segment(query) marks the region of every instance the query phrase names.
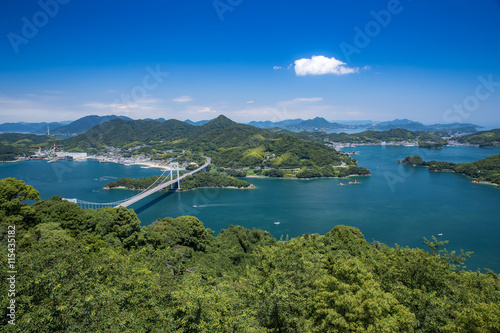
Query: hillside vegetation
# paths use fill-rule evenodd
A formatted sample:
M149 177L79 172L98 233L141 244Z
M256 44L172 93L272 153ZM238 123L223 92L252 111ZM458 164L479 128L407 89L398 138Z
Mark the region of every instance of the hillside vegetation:
M488 131L483 131L468 135L463 136L458 138L457 141L464 143L476 144L482 147L495 147L500 146L500 129L496 129Z
M424 161L420 156L410 156L405 158L402 162L403 164L417 166L424 166L428 167L430 171L452 171L456 173L468 176L478 181L485 181L500 185L500 154L495 154L481 160L469 163L458 163L435 161Z
M198 172L191 176L185 177L181 182L181 189L182 191L205 187L225 187L248 188L253 187L253 185L247 182L234 177L218 173ZM122 187L133 190L143 190L150 187L154 183L158 184L170 177L162 176L161 177L153 176L149 177L136 179L132 178L122 178L116 181L106 184L105 188L110 189ZM165 188L166 192L171 188Z
M15 225L16 253L16 326L7 324L9 297L0 298L1 324L5 332L318 332L498 332L500 328L500 277L496 274L465 271L462 265L468 254L449 252L444 249L445 242L423 239L428 249L392 247L376 242L368 243L358 228L338 225L325 235L307 234L297 238L276 240L267 231L230 225L216 236L194 216L168 217L143 227L133 210L122 207L85 210L58 197L41 201L36 190L20 181L10 178L0 181L0 244L6 250L9 225ZM7 251L0 251L0 279L7 280ZM8 284L3 283L3 295L7 295ZM31 207L23 200L33 200Z
M339 165L343 162L349 165L355 166L355 161L345 154L337 152L321 143L302 139L291 135L276 134L270 131L236 123L223 116L219 117L201 126L196 126L175 120L169 120L165 122L149 121L127 121L120 119L116 119L97 126L85 134L68 139L64 141L65 149L76 150L95 151L104 150L108 147L123 148L133 145L145 145L156 151L179 150L185 150L211 157L214 164L220 167L231 168L266 168L289 169L334 166Z
M387 142L418 141L421 147L428 147L430 142L434 148L441 147L446 144L446 141L436 134L442 134L444 133L417 131L413 132L405 129L398 128L384 131L367 130L359 133L349 134L343 132L341 133L323 133L301 132L296 135L307 140L315 140L321 142L328 141L342 143L379 143L383 141Z

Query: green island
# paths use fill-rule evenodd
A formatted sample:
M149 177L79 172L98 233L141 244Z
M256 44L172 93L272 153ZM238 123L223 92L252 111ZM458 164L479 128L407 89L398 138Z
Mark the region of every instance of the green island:
M487 182L500 186L500 154L494 154L484 159L469 163L457 163L437 161L425 161L419 156L408 156L402 161L397 161L405 165L418 166L424 166L429 168L429 171L445 171L456 172L454 173L465 175L474 179L474 182Z
M83 209L56 196L48 200L40 200L38 190L15 178L0 179L0 243L6 250L11 229L15 224L16 310L16 327L7 324L9 300L6 296L0 299L2 325L5 332L116 332L125 329L135 332L475 332L498 332L500 328L500 276L493 272L467 271L464 265L469 253L448 252L444 247L447 242L424 238L425 248L391 247L376 241L367 242L358 228L338 225L325 235L311 234L277 240L264 230L232 225L216 234L194 216L167 217L143 227L134 211L126 208ZM9 251L0 251L2 262L9 263ZM0 273L3 282L11 276L4 268Z
M398 128L382 131L368 130L358 133L351 134L343 133L305 132L306 131L294 134L301 138L318 142L352 143L365 144L379 144L383 142L391 143L402 142L416 142L420 148L441 148L447 144L447 140L441 138L450 134L440 131L429 132L421 131L411 131L404 129ZM279 132L284 132L281 130L276 130Z
M184 178L181 183L181 188L175 190L185 191L194 189L211 187L247 189L255 188L255 186L250 183L225 174L210 172L199 172ZM123 188L134 190L144 190L150 187L155 182L158 184L170 177L162 176L159 177L153 176L149 177L136 179L132 178L123 178L105 185L104 189ZM162 191L168 191L171 189L167 188Z

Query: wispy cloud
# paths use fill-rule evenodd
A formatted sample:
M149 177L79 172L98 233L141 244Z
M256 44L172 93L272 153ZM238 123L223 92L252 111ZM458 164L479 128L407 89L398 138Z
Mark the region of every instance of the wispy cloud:
M361 116L366 116L364 112L356 109L347 108L342 106L333 105L326 103L323 97L297 97L292 99L280 101L272 105L256 107L252 105L248 105L248 107L235 111L234 115L241 121L264 120L279 121L298 118L306 119L310 119L318 116L323 117L329 120L336 119L357 119Z
M201 107L203 108L198 108L197 112L202 113L217 113L217 111L210 107Z
M347 64L334 58L335 57L329 58L321 55L319 56L312 56L312 59L304 58L295 61L295 71L297 76L318 75L324 75L328 74L341 75L350 74L358 72L360 70L357 68L352 68L345 66Z
M53 90L43 90L43 93L54 94L65 94L68 92L63 91Z
M49 121L66 120L73 119L69 116L72 114L62 107L49 105L29 99L15 98L3 95L4 96L0 96L0 122L14 122L25 121L30 122Z
M187 95L183 95L185 96L176 97L178 98L173 99L173 101L181 103L185 102L189 102L193 100L193 98Z
M275 70L279 70L283 68L280 66L274 66L273 69Z
M247 104L251 104L256 103L252 100L245 102Z

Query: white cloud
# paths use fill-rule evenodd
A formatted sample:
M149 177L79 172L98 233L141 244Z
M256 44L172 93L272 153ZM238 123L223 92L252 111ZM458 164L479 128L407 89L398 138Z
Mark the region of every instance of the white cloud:
M189 96L185 95L183 96L178 97L174 99L173 100L173 101L182 103L183 102L188 102L193 100L193 98Z
M256 103L252 100L245 102L247 104L251 104Z
M273 69L276 70L282 69L282 67L280 66L274 66Z
M312 56L312 59L304 58L295 61L295 71L297 76L318 75L332 74L337 75L342 75L354 73L358 72L360 70L357 68L351 68L343 65L347 64L334 58L335 57L329 58L321 55L319 56Z
M202 107L197 109L197 112L202 113L215 113L218 112L210 107Z

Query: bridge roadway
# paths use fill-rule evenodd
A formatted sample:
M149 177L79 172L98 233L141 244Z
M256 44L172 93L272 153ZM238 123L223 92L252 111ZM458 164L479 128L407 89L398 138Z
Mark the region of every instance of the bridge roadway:
M211 163L211 159L208 157L206 157L206 163L204 164L200 167L175 179L169 181L161 184L139 195L133 197L117 206L115 207L121 207L119 206L127 207L132 204L141 200L146 197L179 181L188 176L192 175L197 172L207 167ZM172 173L175 170L171 170Z

